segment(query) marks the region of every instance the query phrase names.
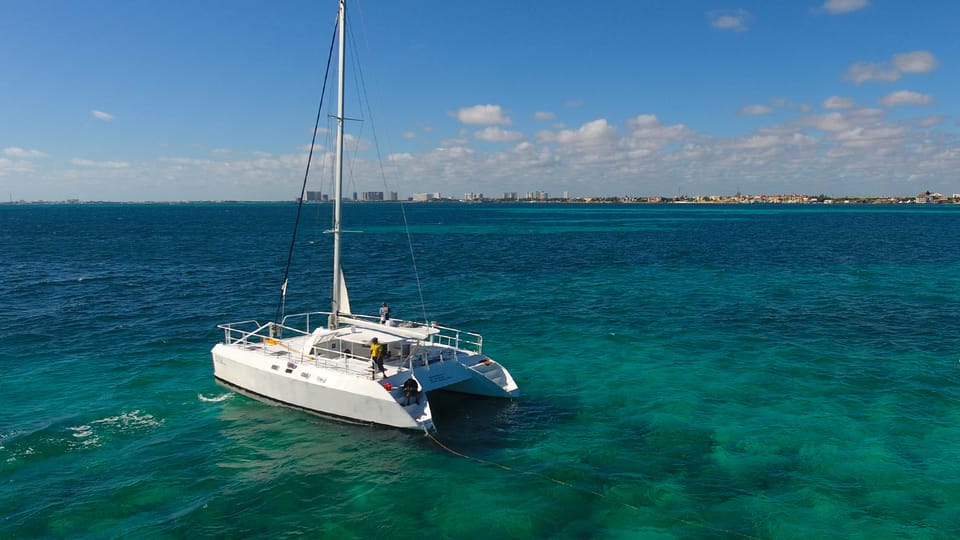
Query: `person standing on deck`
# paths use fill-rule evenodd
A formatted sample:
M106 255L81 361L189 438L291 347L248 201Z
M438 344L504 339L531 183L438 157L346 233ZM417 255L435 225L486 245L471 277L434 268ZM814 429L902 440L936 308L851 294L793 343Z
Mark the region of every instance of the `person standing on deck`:
M378 338L373 337L370 345L371 359L373 364L372 368L373 368L372 378L376 380L376 373L378 370L383 374L383 378L386 378L386 374L384 364L384 354L385 350L383 345L379 343Z
M390 317L390 308L388 307L386 302L383 302L380 308L379 307L380 324L385 324L389 321Z

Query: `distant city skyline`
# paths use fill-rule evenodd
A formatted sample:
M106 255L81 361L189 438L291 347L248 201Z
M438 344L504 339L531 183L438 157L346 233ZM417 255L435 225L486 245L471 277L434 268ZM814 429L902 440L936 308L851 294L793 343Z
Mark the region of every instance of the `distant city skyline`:
M595 197L591 196L577 197L565 192L555 197L546 192L526 192L522 197L516 192L506 192L500 197L471 192L458 197L443 194L439 192L415 193L406 197L399 197L398 192L367 192L344 195L343 200L356 203L425 202L490 202L553 203L559 202L582 203L691 203L714 204L751 204L762 203L785 204L847 203L894 204L910 203L923 204L960 204L960 193L946 194L926 191L913 196L873 196L835 197L825 194L748 194L679 196L673 197L628 195ZM135 204L139 202L160 204L169 203L179 204L236 203L267 202L271 203L298 202L299 199L284 201L205 200L154 201L118 201L67 199L63 200L12 200L0 204L91 204L104 203ZM317 191L306 191L305 203L330 203L331 195Z
M960 193L960 50L954 42L960 2L919 3L836 0L722 3L710 0L672 3L618 2L589 6L566 0L543 5L495 0L478 4L426 1L413 4L369 0L349 3L354 16L350 31L362 61L349 64L348 130L344 193L442 193L457 199L476 192L496 199L507 193L568 193L569 197L683 197L789 193L909 197L928 190L948 194ZM93 4L15 0L5 3L0 110L0 190L5 200L290 200L299 196L336 5L335 1L294 0L280 4L204 1L155 5L107 0ZM308 190L328 193L329 189L330 123L322 123ZM357 99L359 77L373 113ZM322 118L332 114L327 99Z

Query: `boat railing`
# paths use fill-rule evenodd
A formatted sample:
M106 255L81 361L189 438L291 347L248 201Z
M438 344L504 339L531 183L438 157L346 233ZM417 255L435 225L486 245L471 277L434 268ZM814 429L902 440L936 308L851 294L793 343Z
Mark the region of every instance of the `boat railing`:
M430 335L430 343L443 345L470 352L482 353L483 337L479 334L441 325L433 321L428 325L437 332ZM298 332L309 333L319 326L324 326L328 323L330 312L311 312L287 315L281 321L280 328L291 328ZM391 319L388 327L403 328L420 328L429 326L420 322L397 319ZM350 314L349 318L372 323L379 323L379 317L375 316L359 314Z
M434 321L431 326L440 332L431 336L431 342L452 347L461 350L478 353L482 353L482 345L483 339L481 335L476 333L464 331L449 327L439 325Z
M250 320L217 325L224 331L224 344L261 344L265 345L282 337L288 331L294 334L305 335L309 333L297 328L282 324L271 323L261 324L255 320Z
M318 311L314 312L309 312L286 315L281 319L281 325L285 327L295 327L306 333L311 333L316 327L324 327L328 324L330 312L325 312Z
M292 347L280 340L282 336L291 337L310 334L302 329L286 324L287 318L283 324L270 323L262 324L254 320L244 321L218 325L225 332L224 343L272 350L287 362L293 362L303 365L311 365L315 367L327 367L356 375L370 376L369 358L336 349L315 346L311 355ZM309 314L302 314L304 322L309 325Z
M257 335L266 325L261 325L257 320L247 320L238 322L222 324L217 326L224 331L224 344L243 343L250 342L252 337Z
M340 370L356 375L365 376L370 376L372 366L369 357L356 355L351 353L334 349L315 346L313 350L314 354L310 355L305 355L301 354L303 364Z

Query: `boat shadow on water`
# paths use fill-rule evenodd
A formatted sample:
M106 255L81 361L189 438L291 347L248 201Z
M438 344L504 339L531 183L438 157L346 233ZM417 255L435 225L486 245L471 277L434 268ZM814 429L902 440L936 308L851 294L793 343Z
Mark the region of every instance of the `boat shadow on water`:
M505 400L496 398L472 396L444 390L439 390L429 393L437 429L436 438L462 452L483 454L509 448L517 448L525 446L532 436L535 440L556 426L574 420L577 410L572 406L565 406L554 401L538 399L529 395L517 399Z

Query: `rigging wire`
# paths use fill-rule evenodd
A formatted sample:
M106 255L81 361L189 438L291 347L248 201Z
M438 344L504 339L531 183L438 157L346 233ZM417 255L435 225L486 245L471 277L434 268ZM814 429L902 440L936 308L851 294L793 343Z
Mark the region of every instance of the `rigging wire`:
M356 194L357 186L354 165L361 150L361 146L365 121L361 118L344 118L343 121L350 120L359 122L360 127L356 134L351 137L352 141L351 148L349 152L354 158L346 159L348 153L345 140L343 149L344 157L344 165L347 169L346 173L352 191ZM356 54L349 55L353 69L350 73L352 74L354 82L353 88L357 90L357 98L358 102L363 103L365 98L361 93L361 89L364 88L362 67ZM353 51L358 50L354 37L355 33L351 29L346 36L351 46L347 49ZM369 105L367 107L367 116L372 118ZM346 24L350 25L349 20Z
M328 54L327 66L324 77L320 101L311 140L304 177L300 194L295 221L281 288L281 292L274 320L279 323L284 312L286 290L296 242L298 229L306 194L307 183L321 117L323 108L323 102L330 71L339 22L339 16L335 25Z
M370 101L361 67L357 62L356 72L360 74L357 86L362 97L361 101L366 105L367 113L371 127L371 135L377 156L377 164L382 183L385 189L389 190L386 173L383 164L383 158L370 105ZM423 290L422 282L418 267L408 220L403 200L398 200L403 224L417 288L424 325L429 324ZM365 21L361 4L356 3L361 21ZM370 51L370 43L366 41L366 49ZM364 31L362 35L366 37L370 34ZM357 46L353 50L360 50ZM360 25L365 28L365 23Z

